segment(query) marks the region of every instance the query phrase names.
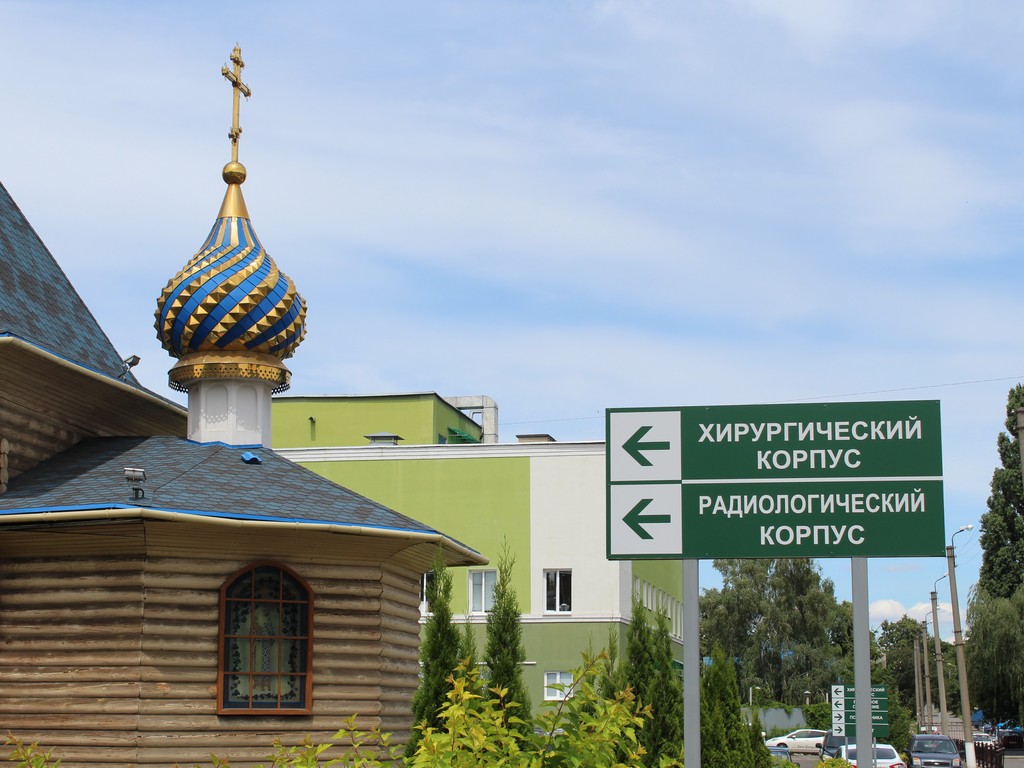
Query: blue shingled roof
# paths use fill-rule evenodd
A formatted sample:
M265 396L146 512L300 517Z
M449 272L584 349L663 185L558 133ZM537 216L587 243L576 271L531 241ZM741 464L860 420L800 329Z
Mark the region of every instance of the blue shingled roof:
M15 336L47 351L91 369L115 378L121 375L124 367L120 356L64 273L5 188L0 183L0 335ZM138 381L129 372L121 380L138 387Z
M438 531L338 485L262 447L241 447L218 444L198 444L172 435L143 438L90 438L12 480L6 493L0 496L0 523L8 516L28 512L144 507L205 516L377 528L432 533ZM141 468L146 471L145 498L136 502L122 472L126 467Z

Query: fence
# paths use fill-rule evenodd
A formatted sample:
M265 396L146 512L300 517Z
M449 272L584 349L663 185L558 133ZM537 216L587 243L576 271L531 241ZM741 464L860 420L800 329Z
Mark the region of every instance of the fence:
M1004 768L1004 761L1005 749L994 744L974 743L976 760L978 768ZM964 741L961 739L953 738L961 754L964 754Z

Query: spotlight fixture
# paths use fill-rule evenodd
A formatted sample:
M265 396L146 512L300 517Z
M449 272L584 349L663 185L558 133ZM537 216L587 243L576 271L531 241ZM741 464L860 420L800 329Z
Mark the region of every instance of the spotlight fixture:
M142 486L146 480L146 474L145 469L125 467L123 471L127 484L131 487L134 500L139 500L145 498L145 493Z
M118 376L118 378L123 380L131 369L135 367L141 362L141 358L137 355L132 355L123 360L122 363L124 367L122 371Z

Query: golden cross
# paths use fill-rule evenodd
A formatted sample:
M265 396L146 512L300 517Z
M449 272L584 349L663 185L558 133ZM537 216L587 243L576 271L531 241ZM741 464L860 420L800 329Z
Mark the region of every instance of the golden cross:
M239 122L239 97L240 93L248 99L251 95L251 89L241 81L242 70L245 66L242 59L240 46L236 45L229 59L234 65L232 72L226 65L222 67L222 75L232 84L233 92L233 115L232 128L228 135L232 144L232 162L238 162L238 141L242 131Z

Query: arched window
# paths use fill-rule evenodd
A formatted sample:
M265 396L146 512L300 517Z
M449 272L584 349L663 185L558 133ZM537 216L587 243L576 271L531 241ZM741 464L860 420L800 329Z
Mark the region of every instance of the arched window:
M221 588L220 599L218 710L220 714L309 714L311 710L312 631L313 625L311 592L305 582L291 570L275 563L257 563L230 577Z

